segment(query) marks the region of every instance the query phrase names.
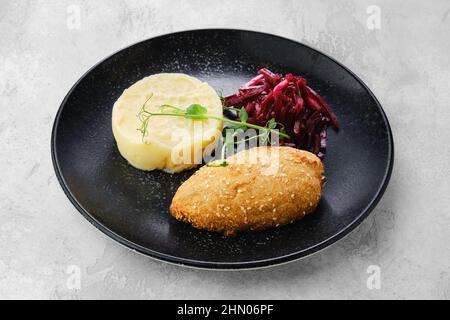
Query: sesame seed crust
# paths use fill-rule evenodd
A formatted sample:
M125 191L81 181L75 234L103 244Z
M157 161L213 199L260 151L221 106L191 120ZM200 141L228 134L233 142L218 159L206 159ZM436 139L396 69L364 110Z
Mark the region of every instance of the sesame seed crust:
M211 231L222 232L226 235L234 235L237 231L254 230L261 230L281 226L298 220L314 211L318 204L322 191L324 167L321 161L313 153L288 147L256 147L248 150L244 150L228 158L229 165L225 167L212 167L204 166L200 169L179 187L172 201L170 212L176 219L190 223L197 228ZM205 201L204 194L208 195Z

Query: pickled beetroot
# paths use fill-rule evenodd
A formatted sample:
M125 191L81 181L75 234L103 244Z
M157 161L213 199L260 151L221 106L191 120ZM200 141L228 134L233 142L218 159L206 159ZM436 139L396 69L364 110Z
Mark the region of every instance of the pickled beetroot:
M290 74L283 76L264 68L259 70L257 75L241 87L236 94L224 97L224 106L240 108L244 106L248 114L247 122L261 126L265 126L269 120L273 118L284 127L285 132L292 138L288 141L280 141L280 145L290 145L316 154L319 158L323 159L326 150L327 128L331 126L338 130L338 121L330 106L326 102L316 91L306 85L307 81L303 77Z

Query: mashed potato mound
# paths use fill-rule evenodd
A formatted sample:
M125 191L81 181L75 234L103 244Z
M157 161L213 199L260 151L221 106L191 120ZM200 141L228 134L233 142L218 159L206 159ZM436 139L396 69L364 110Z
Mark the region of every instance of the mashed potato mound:
M130 164L139 169L146 170L153 170L158 169L173 173L178 172L195 167L201 163L202 153L205 148L214 144L220 135L222 128L221 120L193 120L182 117L164 116L155 116L150 118L147 130L148 134L143 138L139 129L142 123L138 115L144 102L146 110L153 112L161 112L161 105L167 104L185 109L192 104L199 104L208 109L208 114L222 118L222 104L219 97L213 88L206 83L185 74L169 73L162 73L153 75L140 80L124 91L114 105L112 115L112 129L120 153Z

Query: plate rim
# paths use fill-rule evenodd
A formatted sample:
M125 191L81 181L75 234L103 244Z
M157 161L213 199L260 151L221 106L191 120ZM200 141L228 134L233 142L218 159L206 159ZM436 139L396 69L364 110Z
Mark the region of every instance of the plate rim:
M318 252L336 243L352 232L355 228L361 224L373 210L381 199L389 183L392 174L394 162L394 141L391 126L384 110L377 98L363 80L347 67L329 55L317 49L296 40L281 36L264 32L250 30L229 28L206 28L202 29L192 29L168 33L138 41L122 48L107 56L92 66L78 79L65 96L59 107L54 120L51 133L51 151L52 163L58 180L66 196L74 206L92 225L112 239L131 250L157 260L177 265L211 270L237 270L254 269L278 265L299 260ZM123 51L155 39L186 33L209 32L239 32L255 34L279 39L300 45L329 59L350 74L369 94L376 103L387 129L388 137L388 158L389 164L386 169L381 183L374 197L355 219L337 233L318 243L304 250L277 257L252 261L234 262L213 262L189 259L166 254L144 247L125 238L113 231L93 217L82 205L71 192L62 174L56 154L56 136L61 114L69 98L81 81L100 65Z

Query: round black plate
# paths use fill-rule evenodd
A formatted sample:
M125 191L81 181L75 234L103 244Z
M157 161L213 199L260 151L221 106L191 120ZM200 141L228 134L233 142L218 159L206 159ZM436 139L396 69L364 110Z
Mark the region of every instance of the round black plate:
M79 211L100 230L121 243L144 254L175 263L199 267L229 269L258 267L281 263L309 255L333 243L351 231L368 215L382 195L388 182L393 164L393 143L391 131L384 112L374 96L359 78L346 68L331 58L305 45L283 38L263 33L235 30L212 29L181 32L158 37L141 42L124 49L103 60L84 75L74 86L63 101L55 120L52 136L52 154L55 171L66 194ZM253 76L261 67L267 67L276 72L300 74L327 100L337 114L341 127L338 133L329 129L328 149L325 163L327 182L322 199L316 212L303 220L277 229L254 233L243 233L234 238L195 229L170 217L168 210L172 198L179 185L189 177L193 171L172 175L158 171L146 172L132 168L119 154L111 131L111 113L113 104L126 88L145 76L163 72L181 72L200 78L225 94L229 94Z

